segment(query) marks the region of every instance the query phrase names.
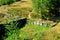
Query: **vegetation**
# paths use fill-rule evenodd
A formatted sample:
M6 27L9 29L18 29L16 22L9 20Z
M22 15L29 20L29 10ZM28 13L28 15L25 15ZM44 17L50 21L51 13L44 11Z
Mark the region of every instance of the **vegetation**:
M6 37L2 40L20 40L19 37L19 30L17 26L17 25L16 21L15 23L11 22L9 23L4 25L7 30L8 30L7 33L4 33L8 36L4 36Z
M10 4L17 1L19 0L0 0L0 5Z
M7 29L7 31L4 30L5 32L3 32L5 34L2 37L3 40L60 40L60 18L57 19L57 17L60 17L60 14L59 13L60 13L60 6L59 5L60 5L60 1L59 0L33 0L31 1L33 3L33 8L30 8L29 4L30 4L30 2L29 3L25 1L21 1L21 0L0 0L0 4L1 5L0 8L2 11L0 11L0 21L5 26L2 29L5 28ZM58 22L57 23L56 25L58 25L57 27L51 23L49 23L49 24L51 24L56 27L45 26L43 25L41 26L41 25L34 25L34 24L25 24L25 25L21 24L22 21L20 21L20 23L17 23L16 20L18 20L19 18L23 18L23 17L28 18L28 15L31 14L30 16L32 17L28 20L29 22L33 22L33 21L41 21L41 22L44 22L45 20L44 21L43 20L40 20L42 18L42 19L47 19L47 18L50 19L51 18L53 20L54 19L54 20L57 19ZM25 3L29 5L26 7ZM12 4L11 3L16 2L16 3ZM8 4L7 6L4 5ZM19 24L20 26L17 26ZM1 37L0 37L0 40L1 40ZM19 1L18 3L17 1ZM11 5L9 5L10 3ZM23 6L21 6L22 4ZM12 20L14 20L14 22ZM11 21L10 23L9 21ZM21 27L20 29L19 27ZM2 30L0 30L1 32ZM48 24L48 21L47 21ZM3 10L5 10L3 11ZM24 26L22 27L22 26ZM5 33L6 32L6 34ZM27 0L28 1L28 0ZM25 6L24 5L25 5ZM32 6L32 5L31 5ZM8 15L8 16L7 16ZM55 19L54 19L55 18ZM26 20L27 21L27 20ZM58 20L59 20L59 21ZM5 22L6 21L6 22ZM5 22L5 23L4 22ZM59 25L58 24L59 24Z
M60 35L59 33L56 33L56 31L50 31L53 30L49 27L36 25L30 24L31 25L26 25L25 27L20 30L20 35L19 36L21 40L59 40L60 38L60 36L57 35ZM58 39L58 37L59 37L59 38Z
M17 16L17 15L21 17L28 17L27 14L28 16L27 12L28 13L27 9L23 8L10 8L12 9L8 9L8 13L12 15L13 16Z
M28 24L23 28L21 29L17 27L22 27L22 25L18 26L18 23L16 22L14 23L13 21L4 25L7 30L8 30L6 34L8 36L3 37L4 39L5 40L28 40L26 39L31 40L35 39L34 35L35 37L37 35L38 36L39 33L42 33L46 31L51 29L51 28L47 26L46 28L46 26L42 26L30 24ZM25 31L25 29L26 29L26 30ZM29 30L28 31L28 29L29 29ZM33 34L30 34L31 33ZM30 36L31 36L31 37L30 38ZM37 39L38 39L39 38L37 38Z
M49 8L47 6L49 5L49 1L47 0L35 0L37 1L33 0L32 0L34 9L38 12L36 13L39 13L42 18L42 16L47 17L45 16L46 10L45 12L46 8Z
M43 20L44 18L46 19L47 17L58 17L60 14L59 14L60 13L59 11L59 8L60 8L59 4L60 4L60 1L59 0L36 0L36 1L35 0L32 0L33 3L33 6L37 12L37 13L39 13ZM57 3L57 2L59 2ZM58 4L58 5L57 5Z

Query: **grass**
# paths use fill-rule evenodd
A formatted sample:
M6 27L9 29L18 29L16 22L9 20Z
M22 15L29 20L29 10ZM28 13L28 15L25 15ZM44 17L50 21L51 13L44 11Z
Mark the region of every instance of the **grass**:
M39 35L37 34L42 33L46 30L50 30L50 28L49 27L36 25L31 24L27 24L24 28L20 29L16 29L16 24L15 26L12 22L10 26L8 25L6 25L6 28L9 29L10 32L7 33L8 37L4 40L28 40L26 39L31 40L35 38L34 36ZM14 29L16 30L11 30ZM20 31L19 32L19 30L20 30ZM20 35L19 36L19 34L20 34Z
M7 26L9 30L11 31L11 33L10 32L8 33L9 36L8 37L7 39L4 40L60 40L60 23L56 27L52 28L49 27L48 26L46 27L46 26L39 26L39 25L28 24L23 28L22 29L19 29L19 30L17 29L17 30L10 30L10 28L15 27L15 25L13 24L9 26L9 25ZM35 12L34 9L32 8L32 4L31 1L27 0L26 2L21 2L20 0L19 2L15 2L16 3L10 4L10 5L4 5L4 6L0 6L1 11L0 14L1 16L0 16L0 21L2 21L3 24L6 23L7 21L9 21L9 20L14 20L15 18L14 18L16 15L19 15L19 17L28 17L27 15L30 13L31 13L31 20L30 21L32 22L32 20L35 21L37 20L40 19L40 15ZM10 14L14 16L7 18L2 17L6 15L4 13ZM29 11L32 11L32 12ZM37 19L35 20L35 19ZM34 20L33 19L34 19Z
M6 24L5 23L5 28L9 30L8 32L7 30L6 36L7 34L6 38L3 39L5 40L20 40L18 34L19 36L19 29L17 27L17 23L10 22L10 25Z
M20 29L10 30L10 32L8 32L8 37L4 40L60 40L60 33L58 33L54 30L52 30L52 28L48 26L42 26L31 24L26 24L25 27L24 27ZM12 25L10 26L14 26L16 25ZM8 27L9 27L9 26L8 25Z
M39 37L36 36L41 35L43 34L47 31L51 29L50 27L42 26L30 24L28 25L27 25L23 28L20 30L20 34L19 37L23 40L33 40L37 39L38 40ZM46 35L46 34L45 33L45 35ZM43 37L43 39L44 39L44 38Z
M20 35L19 36L21 40L60 40L60 33L56 33L58 32L54 30L51 30L53 29L47 26L42 26L30 24L28 26L28 23L25 27L20 30Z
M0 0L0 5L5 5L10 4L19 0Z

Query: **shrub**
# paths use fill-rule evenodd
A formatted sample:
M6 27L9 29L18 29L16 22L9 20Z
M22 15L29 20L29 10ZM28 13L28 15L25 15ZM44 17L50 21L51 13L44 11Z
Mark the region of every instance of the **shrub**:
M36 13L39 13L42 18L43 18L50 17L48 18L55 17L59 17L60 16L59 7L60 9L59 3L60 5L60 0L32 0L33 5L34 9L38 12ZM46 9L50 10L49 11L48 14L46 14ZM58 2L58 3L57 4L57 2Z
M11 8L13 9L8 9L8 13L12 15L13 17L19 15L17 16L24 17L28 17L28 13L29 13L27 9L25 8Z
M19 0L0 0L0 5L3 5L10 4Z
M44 16L45 16L45 8L46 10L48 3L49 5L49 1L47 0L32 0L33 5L34 9L38 12L36 13L39 13L41 17Z
M20 33L21 36L20 36L20 39L22 37L23 40L25 39L25 40L39 40L42 39L43 40L44 38L43 37L45 37L48 34L46 32L50 31L50 27L45 27L45 26L38 26L38 25L33 25L33 24L30 24L30 25L27 24L25 27L21 29L21 32ZM43 39L42 39L43 38Z

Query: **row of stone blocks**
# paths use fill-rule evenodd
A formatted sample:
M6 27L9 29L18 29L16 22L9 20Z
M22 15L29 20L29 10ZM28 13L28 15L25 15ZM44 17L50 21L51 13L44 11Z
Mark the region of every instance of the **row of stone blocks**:
M40 25L49 26L48 23L42 22L27 22L27 24L29 24Z

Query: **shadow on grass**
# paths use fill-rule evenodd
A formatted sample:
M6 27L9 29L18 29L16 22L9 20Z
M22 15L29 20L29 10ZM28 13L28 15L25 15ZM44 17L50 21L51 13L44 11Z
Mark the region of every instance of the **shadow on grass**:
M60 1L58 0L51 0L50 2L50 6L48 7L49 9L47 10L49 10L48 14L48 18L50 19L47 19L56 23L54 26L56 26L60 21ZM53 6L52 7L52 5L53 5Z
M10 25L14 26L13 25L15 26L13 27L12 28L13 29L14 29L13 32L15 30L17 29L18 30L22 28L26 25L27 21L27 18L23 18L25 19L15 20L17 21L12 21L13 24L10 23L12 22L5 24L0 24L0 40L3 40L8 37L8 34L6 33L11 32L12 30L9 30L10 29L11 29L11 28L11 26ZM7 27L4 25L9 25ZM8 30L8 27L10 27L10 28ZM16 24L17 24L17 25L16 26Z
M4 37L7 37L6 32L8 31L3 24L0 24L0 40L4 40Z

